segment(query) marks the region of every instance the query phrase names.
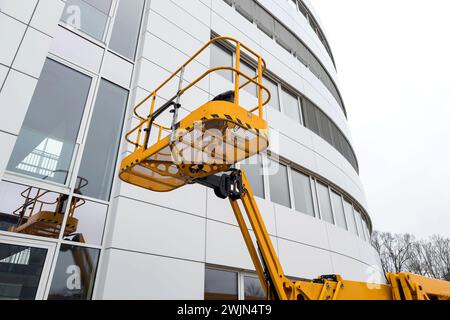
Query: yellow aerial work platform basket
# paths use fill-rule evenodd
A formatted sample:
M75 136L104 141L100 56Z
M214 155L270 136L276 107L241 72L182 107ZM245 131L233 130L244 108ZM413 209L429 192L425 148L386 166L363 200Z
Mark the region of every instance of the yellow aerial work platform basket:
M134 151L122 161L119 177L124 181L154 191L165 192L170 191L189 183L193 183L195 179L202 178L228 170L234 164L250 157L268 148L268 126L263 116L263 108L270 100L270 91L262 85L262 77L266 67L265 61L252 50L235 39L228 37L219 37L213 39L206 44L156 89L135 107L134 112L141 122L126 135L126 140L134 146ZM183 119L178 122L178 113L181 97L207 76L222 69L234 75L233 89L221 94L197 108ZM219 42L225 43L235 51L235 67L223 66L211 68L183 87L183 77L186 69L198 56L212 45ZM256 87L257 107L244 108L240 103L240 91L247 86ZM158 95L171 80L179 78L178 90L174 96L157 108L158 99L162 100ZM258 64L256 75L248 75L240 71L241 60L244 53ZM170 126L164 126L154 121L166 111L173 113ZM149 104L149 114L146 118L137 112L147 103ZM136 136L132 141L131 135Z

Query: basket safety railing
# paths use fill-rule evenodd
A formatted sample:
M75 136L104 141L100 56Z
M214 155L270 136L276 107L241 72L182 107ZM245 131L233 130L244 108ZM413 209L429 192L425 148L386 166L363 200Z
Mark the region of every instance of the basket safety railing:
M229 71L233 74L234 86L234 104L239 105L239 91L250 85L255 85L257 89L257 98L258 102L256 106L248 109L249 114L257 112L258 117L263 118L263 107L270 101L271 97L270 91L262 84L263 78L263 74L266 69L266 63L262 57L236 39L229 37L217 37L208 42L193 55L180 67L152 92L135 106L133 112L140 122L126 134L125 138L127 142L134 146L134 151L140 148L146 150L149 146L150 136L156 129L156 143L169 135L173 136L177 121L180 98L187 91L193 87L206 77L212 73L224 70ZM198 77L185 86L183 86L183 78L186 68L202 53L213 44L220 42L231 42L234 46L235 60L234 67L226 66L221 66L210 68ZM167 84L179 75L179 81L178 90L175 95L160 107L156 109L158 94ZM240 70L242 53L246 53L257 61L257 71L255 76L251 76L244 73ZM175 108L172 110L173 116L171 127L166 126L156 123L155 119L172 106ZM148 112L148 116L144 116L139 112L147 102L151 103ZM130 138L135 133L135 139ZM263 98L263 92L265 93L266 99ZM241 78L244 78L243 84Z

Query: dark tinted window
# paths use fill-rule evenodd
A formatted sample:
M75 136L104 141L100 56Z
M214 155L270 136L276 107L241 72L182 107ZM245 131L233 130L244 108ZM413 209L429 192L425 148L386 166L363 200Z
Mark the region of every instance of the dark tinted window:
M55 271L53 277L48 298L50 300L86 300L91 299L99 256L99 250L95 249L62 244L59 253Z
M205 268L205 300L238 300L238 275L236 272L232 272L213 269Z
M35 300L47 253L46 249L27 247L0 243L0 300Z

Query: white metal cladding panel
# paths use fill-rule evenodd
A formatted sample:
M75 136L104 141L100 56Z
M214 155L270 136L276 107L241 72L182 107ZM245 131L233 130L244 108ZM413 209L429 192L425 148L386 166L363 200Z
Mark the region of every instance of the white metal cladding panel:
M99 72L103 57L103 49L94 43L87 41L82 37L62 27L58 27L51 45L50 52L55 55L79 65L88 70L97 73Z
M0 65L0 88L3 85L4 81L6 78L6 76L9 70L9 68L5 67L7 66Z
M193 54L206 42L210 40L210 29L205 25L198 23L194 29L190 28L184 29L182 21L180 18L172 13L170 16L164 16L150 9L149 14L149 23L146 30L150 32L164 40L171 45L189 56ZM191 21L197 21L194 18L186 13L181 17L183 17ZM189 31L194 33L189 33Z
M20 70L36 78L39 78L42 68L42 66L46 58L52 39L51 37L43 33L29 27L22 41L21 46L17 53L13 66L14 69Z
M96 299L107 299L117 300L128 299L132 300L171 299L192 300L190 299L200 300L204 298L204 273L205 267L203 263L127 251L111 249L106 249L104 253L103 267L100 272L102 275L98 284L99 290L97 290Z
M238 226L236 218L231 207L228 199L224 200L219 198L215 195L213 190L208 190L208 201L207 205L208 209L207 214L207 218L214 221L223 222L231 225ZM276 236L276 222L274 206L272 202L261 198L255 198L268 231L271 236ZM252 229L250 224L246 216L243 216L246 222L249 229Z
M2 46L0 52L0 63L5 65L10 66L13 61L15 55L22 39L26 29L26 25L17 21L6 15L0 12L0 36L2 40Z
M162 206L167 208L179 210L202 217L206 217L206 188L199 185L188 185L170 192L162 193L154 192L124 182L120 182L120 187L119 191L121 196L139 200L145 202Z
M206 251L206 263L225 266L247 270L254 270L254 267L243 237L239 227L207 219ZM278 242L276 237L271 236L271 238L275 251L278 252L277 242ZM255 237L253 232L251 230L250 235L255 243Z
M327 250L329 249L328 237L326 230L325 223L319 219L307 215L299 212L298 211L275 204L275 208L277 221L277 237L290 240Z
M3 116L0 117L0 130L8 132L15 135L18 135L24 118L33 95L37 80L25 74L12 70L11 70L7 77L2 90L0 93L0 106Z
M331 259L331 254L329 251L320 249L299 243L283 239L278 239L279 257L285 273L290 276L309 279L313 279L321 275L328 274L333 274L334 270Z
M38 0L19 1L15 0L2 0L0 3L0 10L10 16L13 17L23 23L28 24L31 18L36 6Z
M111 242L106 244L109 247L119 248L124 250L128 250L203 262L205 253L205 231L206 223L205 218L182 212L123 197L119 197L115 210L115 221L113 226L111 226L112 237ZM185 197L178 197L179 200L184 199L184 202L188 202Z
M2 152L0 152L0 176L2 176L5 169L16 140L16 136L3 132L0 131L0 145L2 149Z
M244 240L239 227L210 220L207 220L206 251L206 263L219 265L230 266L237 268L251 270L254 268Z

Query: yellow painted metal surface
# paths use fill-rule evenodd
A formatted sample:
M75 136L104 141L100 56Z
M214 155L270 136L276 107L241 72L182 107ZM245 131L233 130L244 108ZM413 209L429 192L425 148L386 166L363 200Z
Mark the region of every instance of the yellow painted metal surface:
M134 145L134 151L122 161L119 176L123 181L157 192L167 192L181 187L195 179L226 171L234 164L250 157L268 148L268 127L263 115L263 106L267 104L270 99L270 92L262 85L262 75L265 70L265 62L259 55L235 39L227 37L220 37L212 40L204 46L147 97L135 107L135 115L142 121L126 135L127 141ZM206 102L177 123L177 128L171 128L156 123L154 117L158 94L178 74L182 72L199 55L211 45L220 41L227 41L235 44L236 58L235 68L225 66L211 68L185 86L181 86L175 97L180 98L200 81L210 74L222 70L226 70L234 73L234 82L233 101L218 100ZM240 71L240 56L242 50L253 56L258 63L257 76L246 75ZM244 107L240 104L240 91L249 85L254 85L257 89L257 106L248 108ZM150 103L147 117L141 116L137 111L143 108L146 102ZM240 83L244 77L244 83Z

